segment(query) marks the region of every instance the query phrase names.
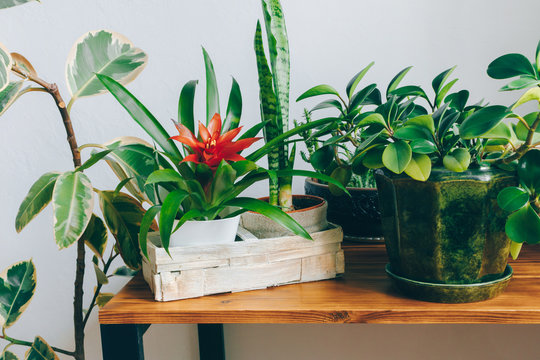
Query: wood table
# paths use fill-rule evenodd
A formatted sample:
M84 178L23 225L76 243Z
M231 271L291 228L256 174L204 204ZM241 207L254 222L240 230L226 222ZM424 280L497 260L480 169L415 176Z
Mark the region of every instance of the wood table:
M479 303L457 304L442 304L417 301L406 298L394 290L383 269L387 259L383 244L344 244L346 263L346 275L338 279L283 286L261 290L215 295L163 303L154 301L150 290L140 275L136 276L99 312L104 360L132 359L137 360L144 359L142 337L146 329L152 324L177 324L198 323L200 360L225 359L222 323L386 323L390 324L453 323L540 324L540 247L530 246L523 250L519 260L510 262L514 270L514 276L505 292L497 298Z

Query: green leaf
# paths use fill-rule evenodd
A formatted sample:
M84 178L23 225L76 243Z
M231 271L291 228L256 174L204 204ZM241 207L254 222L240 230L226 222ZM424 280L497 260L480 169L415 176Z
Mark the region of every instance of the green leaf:
M499 105L494 105L485 107L475 112L463 121L460 127L459 132L461 137L466 140L481 136L492 129L511 113L506 107Z
M178 149L168 134L159 122L140 101L136 98L122 85L110 77L98 74L97 77L127 111L131 116L171 158L180 161L182 157Z
M343 110L342 105L338 100L334 99L331 99L323 101L315 106L311 109L311 112L318 110L329 108L335 108L339 110L341 113Z
M98 258L102 259L105 250L108 237L107 230L101 218L98 217L94 214L92 214L91 219L85 231L81 237L81 240L84 240L86 245L91 249Z
M63 174L58 177L52 193L52 201L54 220L54 237L56 242L61 249L67 247L72 244L80 238L84 232L91 218L94 204L93 192L93 188L88 177L81 172L72 172L70 171Z
M521 121L520 121L516 124L515 128L515 132L518 139L522 141L525 141L528 135L529 131ZM530 127L534 122L539 114L539 112L533 112L523 116L523 118L527 123ZM533 143L539 141L540 141L539 135L536 133L540 133L540 127L537 127L533 136Z
M409 125L399 129L394 132L394 137L404 140L415 140L419 139L432 140L433 138L431 134L427 128L414 125Z
M535 78L530 77L526 76L528 77L522 77L514 80L509 83L501 88L500 91L506 91L519 90L527 88L532 86L536 86L540 84L540 81Z
M5 113L10 106L15 102L22 93L21 90L23 85L23 81L17 81L13 82L9 82L5 88L0 92L0 116Z
M249 129L245 131L246 132L237 139L239 140L247 138L256 137L261 130L269 123L265 121L258 123Z
M114 190L114 195L112 196L117 196L121 191L133 178L125 178L116 186Z
M108 155L111 151L112 150L105 150L100 152L92 154L91 157L75 170L76 171L83 171L89 168Z
M147 64L147 55L140 49L135 47L127 38L120 34L104 30L87 32L74 43L66 63L66 77L69 92L72 96L71 103L77 98L95 95L106 92L106 89L95 75L99 74L110 77L124 85L134 80Z
M410 119L405 123L405 126L414 125L416 126L425 128L430 131L433 135L435 131L435 127L433 117L430 115L421 115Z
M529 75L536 78L536 72L530 61L524 56L520 54L507 54L502 56L501 56L490 63L487 70L487 74L494 79L504 79L516 76Z
M435 144L431 141L423 139L418 139L411 141L410 145L413 153L425 154L429 154L433 153L437 151L437 148Z
M350 100L357 86L362 79L370 68L374 65L374 62L371 62L351 79L347 85L346 90L346 91L349 98Z
M174 220L175 220L180 209L180 206L185 199L189 197L189 193L181 189L177 189L168 194L163 202L159 218L159 228L161 240L163 247L168 253L168 249L170 241L170 236L172 232Z
M353 95L350 100L349 110L349 114L354 111L357 110L358 106L363 105L368 105L373 99L368 98L373 94L377 94L375 93L379 91L376 88L377 84L370 84ZM378 96L380 96L380 92L379 94Z
M518 257L522 247L523 243L519 243L512 241L511 240L510 249L510 254L515 261Z
M147 210L144 215L141 221L140 229L138 238L139 240L139 245L142 252L146 258L148 258L147 245L147 235L149 231L152 227L156 228L157 226L155 220L156 215L158 214L161 209L161 205L154 205Z
M149 175L147 179L146 184L152 184L165 182L169 182L184 183L185 181L183 177L176 171L172 169L161 169L153 172Z
M210 121L215 114L220 113L219 98L217 83L214 69L213 64L209 55L203 46L202 50L205 64L206 76L206 110L207 116L206 125L208 126Z
M443 100L446 95L450 90L454 84L458 81L458 79L454 79L444 86L437 94L435 100L435 106L438 107L440 106L443 101Z
M296 99L297 102L311 97L323 95L335 95L339 97L339 93L332 86L322 84L324 85L318 85L313 87L306 91Z
M351 178L352 174L352 170L350 166L345 167L339 166L333 170L330 176L335 180L339 182L343 187L338 187L331 183L329 185L329 189L331 193L335 196L341 196L345 194L345 190L344 192L343 189L349 182Z
M232 80L232 84L229 96L227 108L227 114L222 129L222 133L237 128L240 122L242 111L242 97L241 93L240 88L237 82L233 76Z
M8 8L13 7L27 3L32 1L36 1L39 2L39 0L0 0L0 9Z
M139 271L135 271L125 266L119 266L113 273L113 275L118 276L130 277L135 276L138 272Z
M34 295L36 284L35 266L32 260L22 261L12 265L0 275L0 327L7 328L15 323L25 310Z
M323 146L317 150L311 155L310 160L311 164L315 170L323 171L327 169L334 159L334 150L333 146Z
M59 360L58 356L54 352L51 346L46 343L44 339L38 336L34 340L33 344L25 354L25 360Z
M518 163L518 177L521 184L534 194L539 194L540 190L540 150L536 149L531 149L522 157L520 159Z
M390 82L387 89L386 93L389 94L393 92L397 87L403 79L408 72L412 69L412 65L400 71Z
M500 122L500 123L486 133L477 137L480 137L478 138L497 139L511 139L512 135L512 133L509 127L506 123L502 122Z
M527 204L529 200L529 194L524 190L520 188L516 187L507 187L500 192L497 197L497 201L499 206L504 210L511 212L515 211L521 208Z
M540 242L540 218L531 205L526 205L510 215L507 220L505 227L506 233L511 240L517 243L524 243L535 244Z
M413 96L419 96L427 100L428 100L428 98L424 90L420 87L411 85L412 86L406 86L396 89L391 92L391 95L408 97Z
M466 106L470 93L466 90L461 90L461 91L448 95L445 99L445 103L449 103L450 107L454 108L461 112L463 111Z
M24 227L47 206L51 199L55 183L60 174L57 172L50 172L41 176L31 187L29 191L19 208L15 222L15 227L17 232L21 232Z
M365 154L362 160L362 164L366 167L372 169L376 169L384 167L384 165L382 161L382 156L385 148L381 146L368 150Z
M9 76L11 71L12 63L12 58L8 50L4 46L4 45L0 43L0 91L3 91L9 84ZM1 9L1 4L0 7Z
M384 128L386 128L386 123L383 116L381 114L377 113L372 113L364 118L360 121L358 122L357 126L360 127L377 124L378 125L380 125Z
M407 167L404 171L408 175L412 178L419 181L425 181L429 178L431 171L432 166L430 158L426 155L423 154L413 153L410 161Z
M114 296L114 294L112 293L99 293L96 299L96 303L100 309L101 308L104 307Z
M519 106L530 101L535 100L540 103L540 87L535 87L530 89L521 96L516 103L512 106L512 110L513 110Z
M462 172L468 169L471 160L470 153L466 149L462 148L457 148L444 156L443 161L443 165L449 170L456 172Z
M126 265L133 269L139 269L141 264L141 256L139 251L138 236L145 210L137 200L124 193L120 193L116 197L112 191L99 191L100 205L105 222L116 240L115 248L119 251ZM157 226L154 222L150 227L157 232Z
M403 172L407 167L412 157L412 152L409 144L402 140L396 140L398 141L389 144L385 149L383 153L382 159L384 166L394 173L399 174Z
M11 352L4 349L3 353L1 354L0 355L0 360L19 360L19 359L16 355Z
M194 100L196 87L198 83L198 80L191 80L184 85L182 89L179 97L178 110L178 120L181 124L185 126L193 133L195 133L194 106Z
M94 264L93 264L96 276L97 283L103 285L108 284L109 281L105 273L100 269L98 265Z
M313 240L307 231L290 216L278 208L268 204L269 203L256 199L250 198L238 197L227 202L226 205L229 206L238 207L242 209L259 213L271 219L280 225L288 229L297 235L309 240Z
M234 182L236 178L236 172L231 165L230 165L223 159L216 170L211 184L210 191L210 201L212 206L219 205L221 200L223 199L223 195L229 191L234 185Z
M252 171L257 169L259 167L254 162L247 160L240 160L242 161L237 161L230 163L230 165L236 172L236 176L239 177L244 175Z
M432 82L432 86L435 93L436 94L438 95L441 90L442 85L443 85L454 70L455 70L456 66L453 67L444 71L435 77Z

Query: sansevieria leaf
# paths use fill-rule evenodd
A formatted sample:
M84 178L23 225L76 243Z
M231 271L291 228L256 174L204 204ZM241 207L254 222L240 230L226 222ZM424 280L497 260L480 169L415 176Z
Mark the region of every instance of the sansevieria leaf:
M31 187L28 194L22 202L20 206L17 214L15 223L16 231L19 232L51 201L53 190L57 179L61 174L57 172L50 172L41 176Z
M56 242L60 248L65 248L72 244L82 236L91 218L94 203L93 194L93 189L90 181L87 176L80 172L73 172L69 171L59 176L54 187L52 198L54 221L54 237Z
M69 90L72 96L71 102L80 97L91 96L106 92L106 89L96 76L98 74L109 76L122 84L126 84L134 80L147 64L147 56L141 49L137 48L124 36L114 32L103 30L87 32L76 41L68 57L66 65L66 77Z
M28 360L60 360L50 345L46 343L44 339L39 336L35 338L33 343L29 350L26 352L25 359Z
M8 86L9 82L9 76L11 69L12 59L10 54L4 46L0 42L0 91L4 90ZM0 7L1 9L1 4Z
M34 294L36 283L36 279L35 268L32 260L19 262L13 265L0 274L0 327L9 327L17 321L28 305Z
M23 81L17 81L11 82L0 92L0 116L11 106L20 95L23 84Z
M0 9L8 8L13 7L27 3L33 1L38 1L36 0L0 0Z

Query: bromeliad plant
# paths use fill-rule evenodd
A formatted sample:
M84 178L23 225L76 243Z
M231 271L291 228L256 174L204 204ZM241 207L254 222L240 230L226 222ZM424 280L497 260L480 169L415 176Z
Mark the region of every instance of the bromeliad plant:
M102 30L87 33L77 40L67 60L66 77L71 99L66 105L56 84L47 82L40 77L30 62L20 54L8 52L6 48L0 45L0 116L18 99L29 92L42 92L51 95L55 102L66 130L68 143L73 159L74 170L46 173L35 182L20 206L15 223L17 232L22 231L37 214L51 202L54 219L54 239L60 250L77 243L77 256L75 276L74 315L75 350L71 351L51 347L39 336L32 342L11 338L5 331L14 324L31 300L35 289L35 269L31 260L18 263L6 270L0 279L0 323L2 327L0 338L8 342L7 346L20 345L31 347L26 355L26 359L57 359L56 352L71 356L78 360L84 360L84 329L95 305L104 305L113 295L109 293L101 293L102 287L108 283L108 277L115 275L133 275L132 269L140 268L141 259L136 238L138 227L145 211L140 202L126 194L120 193L120 187L115 191L101 191L93 187L90 180L83 172L110 153L112 149L95 154L83 163L71 121L71 108L77 99L107 92L94 74L99 71L108 75L123 83L133 80L145 67L147 60L146 54L121 35L110 31ZM93 297L85 311L84 307L83 288L86 246L94 252L93 266L97 281ZM122 257L128 267L120 267L111 274L110 267L118 256ZM94 213L94 192L98 194L103 220ZM105 253L109 230L116 240L109 254ZM13 353L5 350L0 358L18 359ZM153 222L150 227L158 229Z

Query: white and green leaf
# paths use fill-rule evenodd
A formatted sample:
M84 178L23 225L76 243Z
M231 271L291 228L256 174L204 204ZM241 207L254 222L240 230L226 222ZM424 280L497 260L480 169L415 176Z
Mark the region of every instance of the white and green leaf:
M37 77L37 73L35 69L28 59L27 59L22 55L18 53L12 52L11 55L13 63L16 66L25 73L26 76L32 76Z
M0 116L4 114L7 109L23 94L22 88L24 81L20 80L22 81L18 81L10 82L0 93Z
M81 237L90 221L93 209L94 200L93 195L93 189L90 181L87 176L80 172L73 172L69 171L59 176L54 187L52 197L54 220L54 237L56 242L60 248L65 248L72 244Z
M25 358L27 360L59 360L58 356L55 353L51 346L42 338L38 336L34 340L33 344L26 353Z
M92 214L91 219L82 236L81 235L81 240L84 240L86 245L91 249L98 258L102 259L105 250L108 236L106 228L101 218L98 217L94 214Z
M4 45L0 43L0 91L4 90L8 86L9 82L9 75L11 70L12 62L12 58L8 50L4 46ZM0 7L1 9L1 4Z
M96 95L107 91L101 82L97 79L96 74L106 75L125 85L135 79L144 68L147 63L147 55L140 49L135 47L132 42L122 35L118 33L105 30L87 32L75 42L68 57L66 65L66 77L69 90L72 96L71 104L77 98Z
M21 315L29 304L35 292L36 280L35 267L32 260L18 262L5 270L0 276L0 327L7 328L14 324Z
M0 355L0 360L19 360L19 359L16 355L11 352L4 349L3 353L1 354Z
M33 1L35 1L40 2L37 0L0 0L0 9L3 9L13 7L27 3Z

